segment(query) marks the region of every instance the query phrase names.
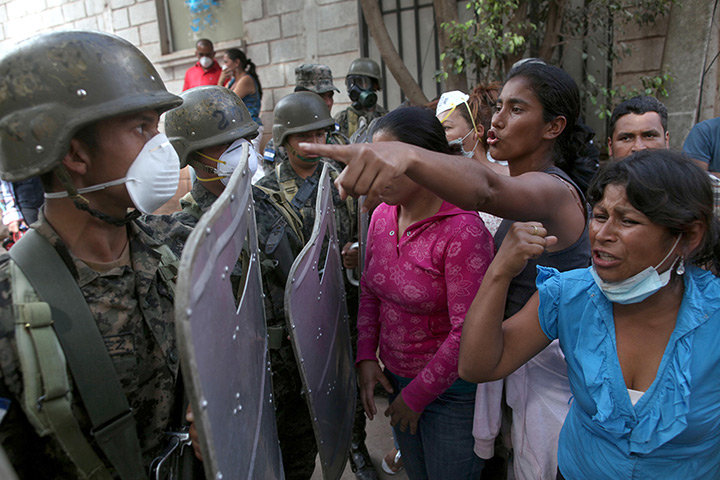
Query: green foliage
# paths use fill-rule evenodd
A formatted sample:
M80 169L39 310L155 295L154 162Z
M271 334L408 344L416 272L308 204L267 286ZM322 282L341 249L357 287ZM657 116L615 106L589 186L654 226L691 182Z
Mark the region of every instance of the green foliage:
M618 33L624 28L637 28L654 23L656 19L668 13L670 6L678 0L587 0L583 2L572 2L568 0L469 0L466 6L474 18L466 22L445 22L440 26L449 33L450 44L442 54L442 59L449 58L453 69L458 73L466 71L475 83L485 83L503 78L514 62L525 56L536 56L544 54L544 60L561 65L566 54L579 49L583 60L594 63L601 61L608 67L633 53L626 44L613 42L612 32ZM582 93L597 107L595 114L603 118L617 101L638 93L667 96L666 86L672 81L672 76L665 71L656 76L641 79L641 85L606 87L589 74ZM557 32L547 32L548 26L558 22L548 16L562 14ZM447 77L447 72L437 73L438 82ZM602 52L601 59L588 52Z

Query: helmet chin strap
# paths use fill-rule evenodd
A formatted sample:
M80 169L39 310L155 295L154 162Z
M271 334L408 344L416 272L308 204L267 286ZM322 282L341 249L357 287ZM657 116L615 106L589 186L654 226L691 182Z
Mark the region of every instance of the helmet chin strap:
M288 143L286 143L285 148L300 160L307 163L315 163L319 161L319 157L313 158L306 157L302 155Z
M109 224L116 226L124 226L141 216L140 210L133 210L129 212L122 218L112 216L90 207L89 202L85 197L78 193L77 189L64 166L61 164L53 170L56 175L67 192L69 197L73 202L77 209L84 211L97 218Z

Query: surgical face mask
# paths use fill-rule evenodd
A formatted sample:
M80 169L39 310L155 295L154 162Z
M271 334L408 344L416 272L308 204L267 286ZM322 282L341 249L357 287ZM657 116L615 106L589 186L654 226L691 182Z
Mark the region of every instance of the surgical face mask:
M256 172L258 164L257 153L252 145L248 140L242 138L233 142L218 159L213 158L198 151L197 154L204 158L217 163L217 167L208 169L211 173L215 173L217 177L207 178L197 177L198 181L205 182L220 180L224 185L228 184L230 178L242 159L242 148L243 144L248 144L248 166L251 176Z
M453 140L448 142L451 147L455 145L459 145L462 155L469 158L472 158L479 142L479 139L477 139L473 149L469 152L464 149L463 142L474 132L471 129L464 137Z
M213 63L213 59L207 56L204 56L200 57L199 62L202 67L206 69L211 67Z
M596 283L608 300L614 303L625 304L633 304L641 302L658 291L669 283L672 271L672 267L658 275L657 268L664 263L671 254L679 242L682 235L680 235L668 253L658 265L654 267L649 267L629 278L618 282L608 282L601 279L597 273L594 266L591 266L591 274Z
M159 133L146 143L131 165L123 178L91 186L78 189L78 193L82 194L101 190L111 186L126 184L126 188L133 203L138 210L145 214L151 214L171 199L177 190L180 172L178 156L165 134ZM45 198L51 199L68 197L68 192L45 193Z

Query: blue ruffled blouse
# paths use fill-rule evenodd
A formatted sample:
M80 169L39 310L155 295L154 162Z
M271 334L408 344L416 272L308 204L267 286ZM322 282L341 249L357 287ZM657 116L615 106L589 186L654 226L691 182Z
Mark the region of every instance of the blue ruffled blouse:
M549 339L558 338L566 358L573 402L560 435L558 457L560 470L567 479L720 479L720 280L712 274L695 267L688 267L684 276L685 290L675 327L662 358L656 378L634 407L629 397L618 359L612 305L595 283L588 268L561 273L554 269L538 266L539 317L541 328Z

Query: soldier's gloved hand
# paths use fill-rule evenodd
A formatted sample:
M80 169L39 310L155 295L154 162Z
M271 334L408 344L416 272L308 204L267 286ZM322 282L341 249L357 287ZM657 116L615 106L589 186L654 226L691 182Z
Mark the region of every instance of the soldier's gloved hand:
M359 379L359 383L361 391L361 398L365 412L369 419L372 420L377 412L374 400L374 388L379 381L388 393L392 393L393 389L389 381L380 368L378 361L374 360L363 360L357 364L357 370Z
M189 433L195 455L197 459L201 461L203 460L199 440L199 435L197 430L194 424L194 417L191 406L189 404L186 413L186 421L190 422L190 426Z
M343 266L347 269L354 269L358 267L359 259L359 248L354 244L348 241L343 247L341 253L343 261Z

